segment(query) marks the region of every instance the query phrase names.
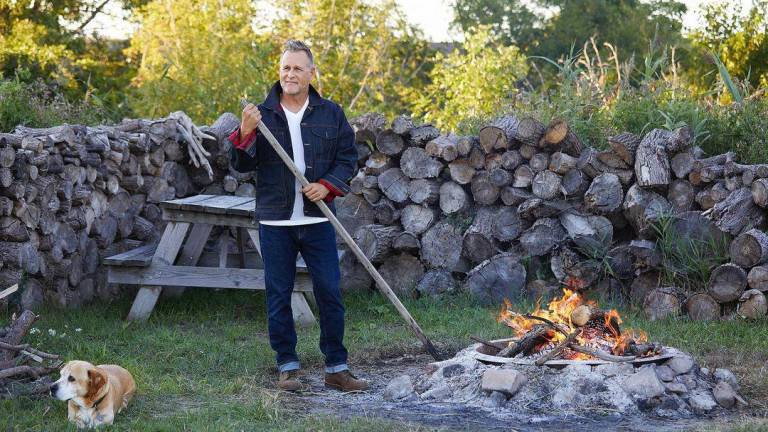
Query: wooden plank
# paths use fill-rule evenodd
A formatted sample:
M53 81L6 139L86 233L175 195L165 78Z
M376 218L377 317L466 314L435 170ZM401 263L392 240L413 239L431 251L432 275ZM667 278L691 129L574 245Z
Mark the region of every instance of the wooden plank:
M197 265L209 236L212 229L212 225L206 224L194 224L186 241L176 261L176 265L181 265L192 266ZM185 287L168 287L163 290L163 296L175 298L180 297L184 291Z
M2 299L9 296L14 293L18 290L18 284L15 284L10 287L0 291L0 299Z
M238 227L251 228L257 228L257 224L254 224L251 216L231 215L223 215L209 214L198 212L173 210L163 209L163 219L169 221L195 223L204 223L214 225Z
M146 321L149 317L153 309L162 290L162 286L141 286L132 305L127 317L127 321Z
M293 292L291 296L291 306L294 323L300 327L308 327L314 325L316 322L315 318L304 296L299 292Z
M124 266L145 266L149 265L155 252L156 244L149 244L127 251L123 253L104 258L103 264L107 265Z
M163 208L181 209L184 208L184 205L198 202L206 200L214 197L217 195L209 195L201 194L203 195L198 195L177 199L164 201L160 203L160 207Z
M264 290L264 269L244 269L209 267L153 265L145 268L132 268L110 267L108 275L108 283L118 283L136 285L182 286L187 287L210 288L253 289ZM299 280L298 275L294 287L294 291L312 291L310 278Z
M225 213L228 214L246 216L252 216L255 210L255 199L251 199L250 201L244 202L238 205L228 208Z
M159 263L170 265L175 261L181 247L184 239L191 225L185 222L170 222L166 227L152 259L152 264Z
M197 211L212 214L226 214L226 210L231 207L235 207L251 200L253 198L234 196L218 196L192 205L192 207L187 207L192 211Z

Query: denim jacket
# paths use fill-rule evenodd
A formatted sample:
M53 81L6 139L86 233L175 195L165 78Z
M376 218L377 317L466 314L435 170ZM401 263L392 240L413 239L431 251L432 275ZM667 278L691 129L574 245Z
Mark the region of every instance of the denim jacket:
M328 206L335 213L332 197L342 196L349 191L349 182L356 168L357 152L354 143L354 132L340 106L323 97L310 85L309 92L309 101L301 122L301 134L304 142L305 176L309 182L318 182L329 188ZM245 151L235 148L240 134L239 128L228 138L232 144L230 151L230 161L233 168L242 173L257 171L256 183L255 220L290 220L295 198L295 178L262 134L256 132L243 139L248 141ZM269 129L286 152L293 158L292 143L285 114L280 104L281 86L277 81L263 103L258 105L264 125ZM323 216L318 206L303 196L305 216Z

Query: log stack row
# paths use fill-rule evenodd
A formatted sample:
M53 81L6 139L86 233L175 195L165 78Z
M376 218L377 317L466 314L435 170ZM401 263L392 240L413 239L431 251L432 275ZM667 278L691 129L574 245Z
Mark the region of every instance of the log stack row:
M768 289L768 239L764 231L768 202L768 165L743 165L734 162L733 154L706 156L693 142L691 130L685 127L672 131L655 129L642 136L624 132L608 138L609 148L601 151L583 143L565 121L555 120L546 125L531 117L502 116L481 129L476 137L447 134L428 124L417 125L403 115L389 122L382 116L371 112L353 120L359 156L359 171L351 182L352 192L338 205L339 217L391 286L404 295L432 295L462 288L487 303L533 298L559 291L562 285L575 289L590 289L627 299L642 307L654 319L687 311L692 317L712 319L735 314L752 318L765 314L765 293ZM724 244L723 265L713 270L709 281L687 283L669 287L670 266L687 251L689 259ZM342 256L342 283L345 289L369 290L373 281L352 256Z

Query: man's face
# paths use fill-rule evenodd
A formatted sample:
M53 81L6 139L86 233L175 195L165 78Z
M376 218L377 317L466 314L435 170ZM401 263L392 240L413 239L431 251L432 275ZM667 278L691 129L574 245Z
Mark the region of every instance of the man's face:
M281 56L280 67L280 83L284 94L291 95L307 94L311 79L314 74L314 66L310 64L309 56L303 51L293 52L287 51Z

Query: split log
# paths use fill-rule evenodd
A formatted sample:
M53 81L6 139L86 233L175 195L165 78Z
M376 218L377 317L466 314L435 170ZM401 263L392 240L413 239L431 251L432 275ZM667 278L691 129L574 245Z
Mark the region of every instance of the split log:
M21 344L23 337L27 334L31 327L38 317L31 311L25 310L11 323L5 336L3 342L12 345L17 345ZM12 360L15 356L15 352L11 351L0 351L0 360L5 361Z
M416 204L412 204L404 207L400 218L404 229L408 232L418 235L420 235L428 230L437 220L437 213L431 208Z
M634 270L634 258L631 252L629 243L622 243L610 249L608 253L608 257L610 264L612 273L618 280L628 280L632 279L635 273Z
M565 175L569 171L573 169L577 166L578 159L567 154L561 152L557 152L552 154L549 160L549 170L561 175Z
M520 245L530 256L542 256L548 253L557 245L563 242L566 234L564 229L557 219L547 218L543 218L536 220L531 228L521 234L520 239Z
M350 124L355 132L355 141L361 143L366 142L372 145L376 142L376 137L386 126L386 118L381 114L369 112L350 120Z
M598 152L596 156L598 160L608 167L615 169L627 170L631 168L630 165L626 164L617 154L611 151L602 151Z
M539 143L539 147L552 151L559 149L568 154L574 156L578 156L583 148L583 144L565 121L561 119L554 119L547 127Z
M678 178L672 181L667 192L667 198L673 210L677 212L682 212L690 210L693 204L695 196L695 188L686 180Z
M433 296L442 294L448 292L453 292L456 288L456 282L449 270L441 268L436 268L427 271L419 282L416 288L419 293L423 296Z
M732 160L735 156L734 152L729 152L724 154L719 155L703 159L698 159L694 161L692 169L688 176L689 181L694 185L698 185L702 183L702 171L706 168L718 166L722 166L724 171L724 167L727 162Z
M502 155L498 153L494 153L492 154L486 155L484 165L485 171L490 171L498 168L502 168Z
M534 174L531 168L527 165L521 165L514 171L514 176L513 187L520 188L525 188L530 187L533 180Z
M396 236L393 241L393 249L400 252L410 253L414 254L418 254L421 247L419 239L417 235L408 231L404 231Z
M677 179L686 179L689 174L693 169L695 159L693 153L690 151L685 151L687 152L678 153L671 158L670 164L672 171Z
M492 227L492 234L494 238L500 241L505 242L514 240L519 237L524 228L517 211L515 207L502 206L494 217Z
M584 195L584 203L586 208L591 211L603 214L614 212L621 206L623 199L623 191L621 183L619 179L615 174L607 173L595 177Z
M567 202L559 200L549 201L542 200L538 198L531 198L518 205L518 212L521 218L532 221L537 219L553 217L573 207L573 205Z
M499 304L506 299L514 302L522 300L524 296L526 269L520 264L518 256L512 253L501 253L485 261L477 266L468 273L466 283L468 291L477 299L487 304Z
M405 203L408 199L408 192L410 179L398 168L391 168L378 175L378 184L379 188L384 194L388 198L394 202L399 203Z
M443 183L440 187L439 194L440 195L439 202L440 209L446 214L451 214L463 211L469 206L469 198L463 187L452 181Z
M744 291L747 285L747 276L744 270L733 264L728 263L715 268L711 273L707 288L707 292L719 303L726 303L738 300L741 295Z
M546 170L549 164L549 154L545 153L537 153L529 160L529 165L532 171L536 173L542 172L542 171Z
M761 226L765 218L764 211L754 203L750 189L746 188L742 188L730 193L726 199L718 203L713 207L711 217L720 229L732 235L738 235L742 232L753 227Z
M590 179L585 173L578 169L570 169L563 177L561 183L561 191L566 198L571 198L581 196L584 194L591 184Z
M455 160L459 156L458 151L458 145L459 137L453 134L441 135L425 144L425 151L429 156L438 157L448 162Z
M711 186L701 191L696 194L695 200L704 211L712 208L718 203L725 200L731 192L726 187L724 182L718 182Z
M381 199L381 193L379 189L364 189L360 192L366 202L373 206Z
M762 231L755 229L751 229L737 236L730 245L730 251L731 261L735 264L743 268L750 268L768 262L768 235Z
M479 263L491 257L499 252L499 247L493 235L493 228L498 208L488 207L480 207L475 216L472 224L464 234L462 242L462 254L473 263Z
M0 240L15 242L23 242L29 240L30 238L29 232L27 227L20 219L13 217L0 217Z
M367 144L355 143L355 147L357 151L357 163L358 167L364 166L367 159L371 156L372 152L371 148Z
M651 290L646 296L643 303L643 310L647 318L652 321L676 316L680 314L681 307L678 290L672 287L663 287Z
M737 307L737 313L740 317L753 320L765 318L766 314L768 311L768 303L764 294L758 290L752 289L744 292L739 299L739 303Z
M697 321L710 321L719 320L721 313L721 307L719 303L707 293L701 292L702 293L697 293L688 298L685 303L685 308L690 319Z
M501 188L500 197L503 203L507 206L516 206L525 201L529 199L533 198L533 195L525 189L516 187L509 186L502 189Z
M461 253L461 248L457 247L462 242L462 234L460 229L446 222L438 222L425 233L421 240L421 259L429 266L433 268L441 267L451 270L459 264Z
M513 180L512 174L506 170L502 168L496 168L488 171L489 179L492 185L501 188L510 184Z
M571 323L578 327L588 326L601 329L608 334L616 335L621 334L619 323L615 316L606 311L587 304L583 304L578 306L571 312L570 317Z
M508 115L496 119L489 124L481 129L478 134L479 142L482 149L486 154L491 152L495 149L506 149L512 147L514 141L517 136L520 120L516 117L512 115Z
M440 185L436 180L428 179L416 179L409 182L408 195L411 201L418 204L425 204L430 205L438 202L440 189Z
M518 150L508 150L501 154L501 164L504 169L511 171L517 168L523 161L522 156Z
M349 250L345 250L340 259L340 270L341 274L340 283L340 288L342 292L360 292L367 293L371 290L373 282L372 278L370 274L355 256Z
M538 148L536 146L527 144L524 144L519 147L518 151L519 151L524 160L528 160L532 159L534 155L538 152Z
M370 261L376 263L380 263L388 256L391 251L393 238L402 231L396 226L373 225L365 225L360 227L355 234L355 240Z
M667 152L667 138L669 131L659 129L655 129L645 135L637 149L635 156L635 173L637 185L650 188L659 187L666 188L671 181L670 174L670 167Z
M605 173L611 173L617 175L623 185L629 185L632 181L635 175L633 170L629 169L617 169L608 166L598 159L598 152L592 148L586 148L581 154L576 167L581 170L591 178L593 178Z
M485 155L479 145L474 147L473 147L469 154L467 158L470 166L476 169L483 169L485 166Z
M751 192L753 200L755 204L762 208L768 208L768 178L761 178L754 181L751 185Z
M640 136L629 132L625 132L614 136L608 137L608 143L613 151L626 163L631 166L634 166L635 162L635 153L642 140Z
M399 135L409 135L414 126L414 124L411 118L407 116L403 115L399 115L393 119L391 126L391 130L395 133Z
M726 187L729 191L733 191L744 186L748 186L752 183L745 184L740 176L728 176L724 179Z
M401 136L390 129L384 129L376 137L376 149L383 154L391 156L397 156L402 152L405 146L405 142Z
M622 206L623 214L640 238L652 238L655 234L653 225L659 221L662 216L670 212L670 206L666 199L654 192L640 188L639 183L631 186L627 193Z
M337 213L337 217L343 226L350 232L354 233L362 226L374 223L375 217L375 213L370 205L363 199L356 195L349 194L340 199L336 198ZM146 214L143 216L152 221Z
M449 171L450 176L452 180L459 184L469 184L475 174L475 167L472 166L468 160L464 159L458 159L453 161L448 165Z
M418 258L408 254L401 253L390 257L378 268L381 275L388 283L395 293L401 296L413 297L416 292L416 286L424 275L425 270Z
M413 127L410 132L410 137L412 142L417 145L422 146L429 141L437 138L440 134L439 130L430 124L424 124Z
M550 200L555 198L560 193L562 178L558 175L551 171L542 171L535 175L534 179L532 181L532 191L535 196L545 200Z
M756 289L762 291L768 291L768 266L757 266L752 268L749 272L747 277L749 288Z
M514 138L518 143L537 147L545 131L545 126L537 120L531 117L527 117L520 120Z
M471 180L471 190L475 203L482 205L491 205L495 203L499 197L500 189L491 183L488 173L485 171L481 171Z
M443 167L442 163L428 156L424 149L416 147L408 147L403 153L400 160L400 167L404 174L413 179L428 178L433 178L438 176Z
M560 223L567 233L568 237L574 241L578 246L586 247L600 245L611 245L613 237L613 226L607 218L601 216L585 215L581 215L569 210L559 216Z
M395 207L392 202L385 198L381 198L373 206L377 223L384 225L391 225L396 223L401 216L400 210Z
M380 152L375 152L369 156L365 163L365 171L367 175L379 175L393 166L393 164L390 157Z
M641 273L634 278L630 286L630 300L632 304L642 305L648 293L649 293L654 289L660 287L662 274L657 270L650 270Z
M550 262L550 269L557 280L571 289L583 289L591 286L597 280L599 269L596 261L585 260L582 256L566 246L563 246L553 253Z

